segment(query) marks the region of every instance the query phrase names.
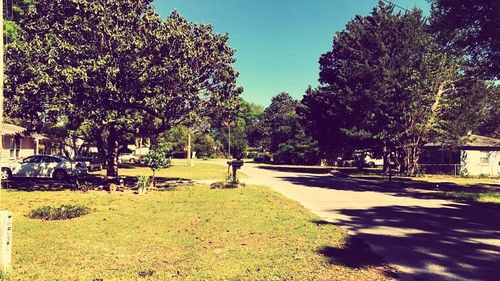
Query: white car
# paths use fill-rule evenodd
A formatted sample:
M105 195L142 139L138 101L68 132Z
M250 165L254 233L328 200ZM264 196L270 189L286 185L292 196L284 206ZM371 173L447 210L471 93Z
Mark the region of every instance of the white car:
M56 180L64 180L70 177L76 177L87 174L87 166L82 162L77 162L61 156L35 155L14 162L6 167L2 167L1 172L1 179L7 179L14 177L39 178L53 178Z
M369 155L366 155L364 159L364 162L368 167L373 168L377 166L383 166L384 164L384 162L382 158L373 158Z
M118 157L118 163L140 163L140 158L132 153L120 153Z

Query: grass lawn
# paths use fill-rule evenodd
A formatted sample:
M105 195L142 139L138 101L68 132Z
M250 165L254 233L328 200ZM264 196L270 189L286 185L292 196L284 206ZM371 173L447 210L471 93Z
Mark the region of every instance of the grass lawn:
M408 180L425 182L434 183L451 183L461 185L471 185L494 184L500 184L500 179L496 178L476 178L458 177L446 175L423 175L415 177L397 176L393 176L393 179L401 179ZM364 173L358 173L356 172L349 175L353 177L364 178L376 178L387 179L388 177L387 175Z
M366 247L348 247L349 238L344 231L334 225L319 222L317 218L298 204L283 197L269 188L249 186L244 188L227 190L212 190L206 185L186 186L173 191L154 192L143 195L136 195L130 192L107 193L102 191L94 191L86 193L66 191L48 192L26 192L2 190L2 208L14 212L13 243L13 268L8 280L141 280L146 277L150 280L313 280L386 280L379 263L370 260L355 264L351 259L367 257ZM60 221L44 221L26 218L26 214L32 209L45 205L56 206L61 204L82 204L93 209L90 214L75 219Z
M500 204L500 191L487 191L485 192L444 192L443 195L451 197L460 200L471 200L476 202L487 203L491 203Z
M156 172L156 177L177 178L182 178L196 180L224 180L227 176L227 167L220 165L208 163L204 163L203 160L197 160L192 168L188 166L186 160L180 160L176 159L172 161L173 166ZM125 176L153 175L151 169L147 167L119 167L119 176ZM91 174L96 174L105 175L107 171L103 170L98 172L94 172ZM244 173L238 172L238 177L244 177Z
M407 177L410 179L418 181L435 182L437 183L442 182L446 182L453 183L461 185L470 185L493 184L500 184L500 178L477 178L457 177L445 175L423 175L425 176L414 177L416 178Z

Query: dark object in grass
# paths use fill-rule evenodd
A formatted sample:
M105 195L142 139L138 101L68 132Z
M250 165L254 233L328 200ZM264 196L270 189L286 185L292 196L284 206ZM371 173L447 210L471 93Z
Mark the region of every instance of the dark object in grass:
M240 187L245 187L245 185L246 184L237 182L231 181L219 181L221 182L217 182L213 183L210 185L211 189L232 189Z
M28 217L35 219L50 220L59 220L70 219L82 216L90 213L90 208L80 205L61 205L60 207L56 207L44 206L30 211Z
M142 271L139 271L138 273L139 277L144 278L148 277L152 277L154 275L155 271L153 270L146 270Z

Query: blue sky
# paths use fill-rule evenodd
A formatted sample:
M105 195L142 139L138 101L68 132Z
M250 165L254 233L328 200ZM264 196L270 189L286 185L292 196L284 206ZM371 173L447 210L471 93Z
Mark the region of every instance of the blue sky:
M175 9L192 22L212 24L216 32L222 33L227 32L230 36L229 44L236 50L237 61L235 67L240 74L238 81L244 88L243 96L245 100L267 106L273 96L283 91L288 92L295 98L300 98L309 85L316 86L319 72L319 56L331 49L333 37L336 31L344 29L346 23L357 14L367 15L379 0L233 0L156 0L154 4L158 13L165 18ZM410 9L416 6L428 13L429 5L426 0L398 0L393 2L403 7Z

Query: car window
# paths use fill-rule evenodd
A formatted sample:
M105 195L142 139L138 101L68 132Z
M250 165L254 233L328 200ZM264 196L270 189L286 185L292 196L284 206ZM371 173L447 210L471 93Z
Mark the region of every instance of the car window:
M30 158L29 161L25 162L26 163L40 163L42 160L43 156L34 156Z
M32 159L33 158L35 157L31 156L26 158L25 158L20 162L23 163L29 163Z
M60 162L61 160L57 158L49 156L43 156L42 158L42 162L47 163L49 163Z
M56 157L51 157L53 162L57 162L58 163L62 161L62 160Z
M48 163L52 162L51 158L46 156L42 156L44 157L41 157L41 162L44 163Z

